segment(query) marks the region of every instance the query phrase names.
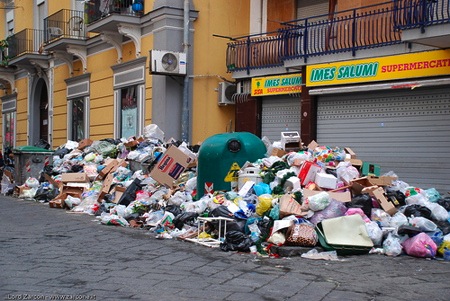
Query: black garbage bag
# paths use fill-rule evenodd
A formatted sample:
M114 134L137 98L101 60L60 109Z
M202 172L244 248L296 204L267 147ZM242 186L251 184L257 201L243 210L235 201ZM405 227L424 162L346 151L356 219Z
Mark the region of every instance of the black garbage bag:
M59 190L56 188L50 189L52 188L42 186L37 189L37 190L34 197L35 200L40 201L47 202L53 199L59 194Z
M266 241L269 237L271 233L271 228L273 227L274 221L273 219L269 218L264 218L260 220L259 220L257 224L260 231L261 231L260 236L262 240L262 241Z
M423 217L431 220L432 219L431 217L432 213L430 209L424 206L417 204L413 204L406 206L404 210L404 215L409 218L410 217L412 216L417 217Z
M224 241L220 244L220 249L225 252L230 251L234 251L249 252L250 250L250 246L252 246L252 241L250 237L241 232L237 231L228 231L225 235L225 237Z
M225 233L225 229L228 233L228 231L235 231L244 232L246 221L245 219L236 219L233 213L230 212L226 206L221 205L210 211L208 215L210 217L221 217L230 218L234 220L232 221L227 221L226 224L226 230L225 228L225 224L224 222L220 223L218 220L214 221L211 221L210 224L212 225L213 229L218 229L220 224L222 229L220 229L222 233Z
M45 149L50 149L50 144L46 141L47 140L41 139L35 143L34 146L37 147Z
M172 222L173 222L174 226L177 228L181 230L185 224L193 226L196 226L195 221L196 223L196 220L199 215L195 212L183 212L183 213L176 215Z
M127 188L120 198L117 204L120 205L128 206L131 202L135 201L136 197L136 193L137 191L142 189L143 185L141 185L141 180L137 177Z
M371 212L373 207L372 201L372 197L368 194L366 193L364 194L353 196L350 202L346 202L345 204L347 208L358 208L362 209L366 216L369 217L371 216Z
M173 205L168 205L163 209L166 211L172 213L175 217L182 213L183 212L179 206Z
M450 222L446 220L445 221L441 221L433 220L433 221L442 232L444 236L450 233Z
M71 151L70 150L64 147L62 147L57 149L53 152L53 156L60 156L58 157L62 158L67 154Z
M446 198L439 199L437 203L443 207L448 211L450 211L450 197L444 197Z
M389 190L389 187L386 192L387 199L391 202L397 207L406 205L406 197L401 191L397 190Z
M41 173L40 174L39 179L38 179L40 183L47 181L47 178L46 180L45 175L52 176L53 174L53 165L45 165Z

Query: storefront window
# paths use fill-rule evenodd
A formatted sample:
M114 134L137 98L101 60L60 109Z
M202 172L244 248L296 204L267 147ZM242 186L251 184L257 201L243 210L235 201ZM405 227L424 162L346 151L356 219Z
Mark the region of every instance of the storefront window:
M128 138L137 135L138 127L138 120L137 99L136 94L137 86L121 88L120 114L120 136L124 138Z
M78 99L75 99L71 100L71 114L72 118L71 127L71 140L75 141L79 141L85 138L85 100L82 98Z
M10 112L8 113L4 113L3 116L4 125L4 129L3 138L4 136L3 147L5 149L10 148L10 149L14 148L15 128L15 112Z

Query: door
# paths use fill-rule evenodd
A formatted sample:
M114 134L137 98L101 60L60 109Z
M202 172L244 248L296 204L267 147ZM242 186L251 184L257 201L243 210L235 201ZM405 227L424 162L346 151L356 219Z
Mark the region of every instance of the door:
M239 101L236 102L235 117L235 123L236 121L235 130L237 132L249 132L261 137L261 102L256 98L252 97L248 97L246 101L239 102Z

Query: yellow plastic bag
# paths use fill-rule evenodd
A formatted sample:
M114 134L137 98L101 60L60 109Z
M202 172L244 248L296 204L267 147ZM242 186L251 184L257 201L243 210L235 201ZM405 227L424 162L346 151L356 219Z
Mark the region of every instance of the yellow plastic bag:
M438 247L437 251L440 256L444 256L444 254L445 248L450 249L450 241L446 241L444 240L442 244Z
M271 209L272 205L272 201L273 199L271 195L267 194L263 194L258 197L258 201L259 201L256 207L256 213L260 216L261 216L266 212Z

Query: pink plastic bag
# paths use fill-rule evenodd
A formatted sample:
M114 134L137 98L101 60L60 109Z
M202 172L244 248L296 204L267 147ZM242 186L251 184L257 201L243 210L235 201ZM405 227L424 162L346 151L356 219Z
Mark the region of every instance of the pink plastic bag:
M431 258L436 256L437 247L433 240L426 234L426 233L422 232L417 235L406 240L402 243L404 251L408 255L416 257Z

